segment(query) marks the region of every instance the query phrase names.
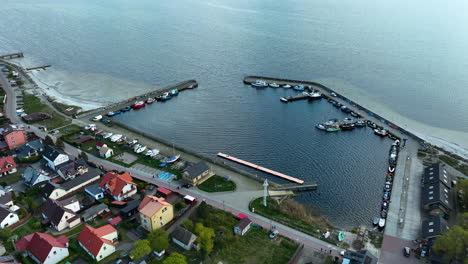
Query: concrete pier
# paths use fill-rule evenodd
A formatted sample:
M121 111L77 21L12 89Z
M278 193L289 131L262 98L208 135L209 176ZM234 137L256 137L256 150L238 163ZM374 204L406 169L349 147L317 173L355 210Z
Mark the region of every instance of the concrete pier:
M40 69L45 70L47 68L53 66L51 65L43 65L45 66L40 66L36 67L26 68L27 71L35 70L39 70Z
M21 52L17 52L19 53L15 53L0 55L0 59L5 59L20 58L24 57L23 53Z

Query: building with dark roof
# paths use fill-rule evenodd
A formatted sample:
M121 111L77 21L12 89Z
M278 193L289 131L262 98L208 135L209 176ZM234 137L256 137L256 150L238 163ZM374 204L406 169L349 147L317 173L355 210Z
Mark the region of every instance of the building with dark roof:
M79 159L75 161L69 161L60 165L57 166L57 172L62 179L67 180L73 179L77 176L85 174L88 170L89 166L85 160L83 159Z
M96 182L100 179L100 175L101 171L97 169L93 168L89 168L85 174L78 176L73 179L66 181L62 183L54 183L48 182L42 189L42 193L46 198L55 199L59 199L68 195L76 191L84 188Z
M27 167L23 173L22 178L26 186L30 187L34 186L38 184L43 185L50 180L50 179L49 175L45 172L43 171L39 171L32 167Z
M195 240L196 242L197 236L192 233L189 231L181 227L177 227L173 233L172 234L172 241L181 247L186 250L190 250L194 245Z
M39 121L48 120L46 119L51 119L52 117L50 114L42 112L36 112L38 113L33 113L22 116L22 117L26 123L31 124L29 123L34 123Z
M80 210L80 204L76 197L74 196L61 201L48 199L42 209L42 215L44 219L42 222L44 224L49 224L59 232L67 228L73 228L81 223L80 215L76 213Z
M183 174L183 180L187 183L193 186L195 186L209 179L213 175L210 171L209 167L205 162L201 161L197 163L186 169L186 170Z
M361 250L356 252L352 251L346 250L343 257L343 263L356 264L377 264L378 259L368 251L366 250Z
M450 188L441 182L429 184L424 185L422 192L422 200L423 208L428 211L430 215L449 215L452 208L452 204L451 200L452 200Z
M129 202L128 202L126 206L120 210L120 216L124 219L136 214L138 211L138 207L141 201L142 200L137 199Z
M234 233L243 236L250 228L252 222L249 218L245 217L246 218L242 218L234 227Z
M53 147L47 145L44 150L43 155L44 160L45 160L48 167L55 171L59 165L64 164L64 163L69 161L69 156L67 155L63 152Z
M106 204L102 203L100 203L86 210L82 215L82 217L83 221L87 222L95 218L101 213L107 210L108 210L108 206Z
M36 139L25 144L18 149L18 153L16 157L19 159L27 158L35 156L39 156L44 150L45 149L45 145L42 139Z
M432 184L440 182L444 184L446 187L451 188L451 184L452 178L450 174L447 171L444 165L437 163L438 164L433 164L432 166L425 168L423 176L423 182L425 185L428 184Z
M26 251L29 256L37 263L50 264L54 264L59 262L65 258L69 255L68 248L68 243L69 241L67 237L63 236L56 238L49 234L41 233L37 232L24 237L17 242L16 245L17 249L21 251Z
M19 219L18 215L7 206L3 204L0 204L0 228L4 228L12 225L18 222L20 220Z
M449 228L446 222L442 217L438 216L434 216L429 219L422 222L422 237L425 239L431 239L441 235L442 234L448 230Z

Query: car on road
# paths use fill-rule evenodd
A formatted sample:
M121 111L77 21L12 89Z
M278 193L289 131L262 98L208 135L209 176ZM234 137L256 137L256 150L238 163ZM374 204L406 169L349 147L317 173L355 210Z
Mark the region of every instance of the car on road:
M183 188L187 188L187 189L191 187L192 186L188 184L184 184L180 186Z
M57 130L53 130L49 132L51 133L49 134L55 135L59 133L59 131Z
M275 230L269 234L269 238L272 239L276 238L279 232L278 230Z
M408 247L404 247L403 250L403 255L406 257L410 257L411 253L411 249Z

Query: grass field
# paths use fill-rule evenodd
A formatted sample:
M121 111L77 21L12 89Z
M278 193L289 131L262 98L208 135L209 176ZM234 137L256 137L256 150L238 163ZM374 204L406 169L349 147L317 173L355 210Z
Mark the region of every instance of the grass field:
M49 114L53 117L50 119L37 122L35 124L40 124L45 126L49 130L64 126L70 123L72 121L58 114L51 108L47 105L41 102L39 98L34 95L25 93L23 99L24 105L24 109L26 113L44 112Z
M233 181L229 180L217 175L215 175L210 178L198 186L199 189L206 192L220 192L233 191L236 189L236 185Z

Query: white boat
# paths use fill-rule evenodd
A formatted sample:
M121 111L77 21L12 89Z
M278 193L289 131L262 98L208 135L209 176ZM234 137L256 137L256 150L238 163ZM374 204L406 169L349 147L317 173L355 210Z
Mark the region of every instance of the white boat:
M251 86L256 87L268 87L268 85L265 81L259 80L256 81L252 83L251 82Z
M281 87L276 83L270 83L269 86L273 88L276 88Z
M136 149L137 150L142 146L139 144L135 144L133 147L133 149L136 153Z
M111 142L116 142L123 137L121 134L116 134L114 135L110 138Z
M177 155L168 159L166 162L167 163L174 163L176 161L180 158L180 154L178 155Z
M151 97L147 99L146 103L150 104L156 101L154 98Z
M391 174L392 173L395 171L395 167L393 166L389 166L388 170Z
M146 150L147 146L142 146L140 147L134 151L137 153L141 153Z
M291 85L287 84L286 84L281 87L288 89L292 87Z
M386 220L384 218L380 218L378 225L380 228L383 228L385 225Z
M160 151L157 149L151 149L153 150L149 150L145 155L152 157L158 155Z
M309 97L314 98L321 98L321 93L319 92L311 92L309 95Z
M98 115L96 116L91 120L95 121L98 121L102 119L104 117L102 115Z
M288 102L288 101L285 97L281 97L280 100L283 102Z
M107 133L103 135L103 139L106 139L112 136L114 134L112 133Z

